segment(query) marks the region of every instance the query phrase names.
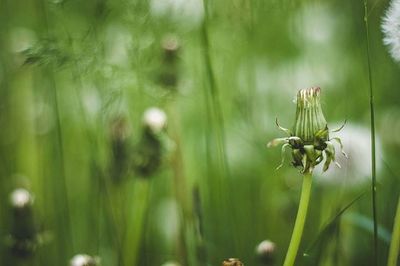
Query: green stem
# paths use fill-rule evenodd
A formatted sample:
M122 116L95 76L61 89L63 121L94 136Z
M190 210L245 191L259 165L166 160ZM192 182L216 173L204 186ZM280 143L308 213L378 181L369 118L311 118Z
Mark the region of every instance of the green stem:
M123 252L124 260L122 265L136 265L139 263L138 260L140 256L140 250L143 239L144 231L144 227L150 201L151 189L151 180L142 178L135 178L134 183L133 192L129 195L128 202L133 202L134 204L127 212L128 214L127 221L131 221L127 225L125 238L123 244Z
M396 266L399 254L400 246L400 195L399 197L397 207L397 209L394 221L393 229L390 247L389 252L388 262L387 266Z
M288 250L284 262L284 266L290 266L294 265L300 243L302 236L305 222L307 214L310 197L311 193L312 181L312 173L306 173L303 178L303 182L300 200L299 207L296 219L294 228Z
M364 19L366 31L367 54L368 70L369 90L370 102L370 117L371 139L371 158L372 164L371 173L372 179L371 184L372 206L373 223L374 235L374 265L378 265L378 226L377 215L376 192L376 168L375 135L375 121L374 100L371 65L370 47L369 40L368 12L367 0L364 0Z

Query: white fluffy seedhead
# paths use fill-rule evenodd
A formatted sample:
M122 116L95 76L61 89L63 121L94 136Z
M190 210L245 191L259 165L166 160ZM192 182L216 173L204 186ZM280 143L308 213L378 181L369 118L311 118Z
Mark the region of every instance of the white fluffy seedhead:
M143 117L143 121L144 125L150 129L153 133L158 133L162 131L166 126L167 122L167 118L166 113L162 110L158 108L154 107L152 107L147 109L144 113Z
M13 191L10 196L10 202L13 207L18 208L23 208L33 203L33 198L30 192L27 190L23 188L18 188Z
M387 45L389 49L391 55L395 61L400 62L400 0L392 0L389 7L386 12L382 20L381 28L384 35L383 41L385 45Z
M276 246L272 241L268 240L263 240L265 241L260 242L258 246L256 248L256 253L259 255L271 254L275 252Z

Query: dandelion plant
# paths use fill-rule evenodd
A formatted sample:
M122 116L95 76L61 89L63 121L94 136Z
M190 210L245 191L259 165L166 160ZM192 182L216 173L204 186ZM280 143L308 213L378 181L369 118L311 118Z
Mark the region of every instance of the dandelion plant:
M381 26L384 37L383 41L385 45L387 45L391 56L396 62L400 62L400 37L399 33L400 21L400 1L396 0L392 0L389 7L386 12ZM399 195L397 206L397 208L394 220L391 242L389 250L388 261L387 266L393 266L397 265L397 261L399 256L400 238L400 197Z
M332 142L333 140L338 142L343 149L340 138L329 138L329 131L327 123L323 114L320 99L320 93L321 91L319 87L314 87L300 90L297 95L297 101L295 121L292 130L281 127L276 119L277 126L287 134L287 137L279 138L275 139L268 143L268 147L273 147L282 144L282 162L278 169L283 165L285 149L289 147L292 149L292 165L300 170L303 175L303 183L298 212L288 251L285 259L284 266L289 266L294 265L302 235L307 213L311 192L312 180L312 176L314 168L323 161L325 156L325 162L323 168L325 172L333 161L339 168L340 166L335 160L335 148ZM342 127L332 132L336 132L344 128ZM342 153L345 155L342 148Z

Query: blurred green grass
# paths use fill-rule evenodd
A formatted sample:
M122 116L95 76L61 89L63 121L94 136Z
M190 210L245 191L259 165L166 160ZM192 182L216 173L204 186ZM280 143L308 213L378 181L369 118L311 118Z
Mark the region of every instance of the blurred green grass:
M161 14L157 6L162 1L35 1L0 1L0 120L2 125L0 133L0 238L6 238L11 226L8 196L18 186L28 187L35 196L35 216L42 231L49 232L51 239L39 249L32 260L21 262L11 255L5 243L1 241L0 265L18 265L24 263L35 265L66 265L75 253L86 253L99 256L103 265L159 265L170 259L189 265L218 265L227 257L238 257L247 265L257 265L255 246L266 238L276 243L276 266L283 260L289 241L297 209L301 175L287 165L278 171L274 171L280 160L280 150L266 150L265 143L280 134L273 123L276 116L284 126L290 127L294 117L294 95L299 88L321 86L325 117L333 124L347 119L352 124L368 128L369 122L367 69L363 3L358 1L209 1L207 29L210 57L224 123L223 128L211 94L202 38L202 2L189 1L176 11ZM375 92L377 132L383 151L377 158L381 165L378 175L378 224L390 232L400 187L397 161L400 142L399 97L399 68L391 59L382 43L380 23L387 1L370 2L370 37L372 69ZM115 184L109 168L111 163L110 121L117 116L127 117L131 132L126 144L131 150L140 139L143 111L152 106L163 108L168 114L168 134L179 146L154 175L144 180L129 170L121 183ZM346 169L357 163L369 167L370 162L351 157L345 167L331 176L336 182L316 182L301 248L303 253L318 236L323 227L345 205L369 188L369 177ZM318 265L371 265L373 254L372 232L359 225L354 217L371 217L370 196L366 195L345 212L336 233L329 236L327 249L318 251L321 259ZM174 34L180 40L178 80L175 93L156 81L163 64L161 42L167 34ZM379 263L386 263L388 242L379 240ZM201 222L194 209L193 188L199 188ZM314 265L314 259L299 256L297 265ZM359 143L354 136L350 141L353 149L361 149L370 143ZM351 187L346 181L355 178L365 180ZM136 264L124 262L136 253ZM200 221L203 232L195 229ZM346 218L349 212L359 215ZM137 233L129 235L129 227ZM27 53L21 50L34 47Z

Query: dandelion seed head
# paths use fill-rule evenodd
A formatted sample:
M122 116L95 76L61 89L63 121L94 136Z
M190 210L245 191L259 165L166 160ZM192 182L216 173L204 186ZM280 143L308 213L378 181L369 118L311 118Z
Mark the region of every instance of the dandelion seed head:
M400 0L392 0L389 7L386 12L382 20L381 28L384 35L383 43L388 46L389 51L392 57L395 61L400 62Z
M162 131L165 127L167 122L167 117L164 111L160 109L155 107L150 107L152 108L147 109L144 114L143 117L143 121L144 125L150 129L153 133L158 133Z
M269 265L273 263L275 255L276 247L275 243L269 240L265 240L261 242L260 242L256 248L256 252L257 256L260 261L261 262L266 265Z
M261 242L260 242L256 249L257 254L263 254L267 253L269 254L274 252L276 248L276 244L269 240L265 240Z
M337 167L330 167L326 172L322 173L322 169L318 167L316 169L316 178L321 184L328 185L339 185L344 184L347 186L355 186L367 183L370 179L372 163L371 158L370 131L368 128L358 125L350 123L347 123L345 127L339 132L333 133L331 137L339 137L342 141L345 151L349 158L345 158L340 152L336 152L336 160L341 166L341 170ZM377 172L381 169L381 164L379 159L382 155L382 147L379 136L377 136L376 141ZM340 151L340 147L338 143L334 142L336 151ZM338 128L335 125L330 128Z
M24 207L33 203L33 199L29 191L23 188L18 188L13 191L10 196L10 201L13 207L20 208L24 208Z

